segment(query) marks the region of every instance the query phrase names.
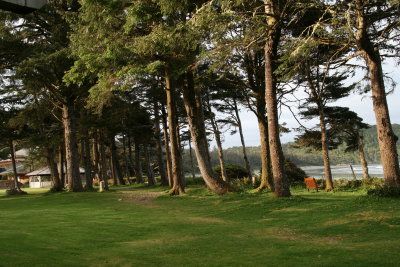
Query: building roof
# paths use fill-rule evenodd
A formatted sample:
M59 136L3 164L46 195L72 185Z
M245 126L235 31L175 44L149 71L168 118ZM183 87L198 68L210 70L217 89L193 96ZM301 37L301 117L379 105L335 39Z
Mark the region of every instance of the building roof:
M44 167L42 168L41 168L32 172L26 174L26 176L50 176L51 174L50 169L48 167ZM79 168L80 172L80 174L84 174L85 172L86 171L82 168Z
M29 150L25 148L15 151L15 157L18 158L25 158L29 156Z

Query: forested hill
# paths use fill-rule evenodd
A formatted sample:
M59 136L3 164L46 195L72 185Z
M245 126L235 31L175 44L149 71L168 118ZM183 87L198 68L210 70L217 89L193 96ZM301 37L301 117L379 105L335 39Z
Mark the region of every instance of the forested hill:
M301 149L293 148L291 143L285 143L283 147L284 154L297 164L302 166L309 165L323 165L320 151L317 151L306 148ZM364 148L368 162L371 163L380 163L380 156L377 139L377 131L375 125L364 131ZM359 163L358 152L344 153L345 146L342 146L337 149L330 151L331 161L334 164L340 164ZM236 164L243 165L242 147L233 147L231 148L224 149L224 155L226 162ZM248 147L247 150L248 156L253 169L259 169L261 165L260 154L260 147ZM218 159L217 150L215 149L211 151L212 163L214 165L218 165ZM189 155L186 150L184 154L185 169L189 171ZM393 124L393 129L396 135L400 137L400 124ZM397 143L398 150L400 153L400 142Z
M307 149L297 149L292 147L291 143L283 144L283 149L286 156L290 157L296 164L303 165L322 165L323 163L320 152ZM376 124L370 128L364 131L364 150L366 154L367 159L369 163L380 163L380 155L377 137L377 133ZM331 163L338 164L359 163L359 157L357 151L353 153L352 152L346 153L344 151L346 146L342 145L337 149L330 151ZM400 124L393 124L393 129L395 134L400 137ZM397 148L400 153L400 143L397 141Z

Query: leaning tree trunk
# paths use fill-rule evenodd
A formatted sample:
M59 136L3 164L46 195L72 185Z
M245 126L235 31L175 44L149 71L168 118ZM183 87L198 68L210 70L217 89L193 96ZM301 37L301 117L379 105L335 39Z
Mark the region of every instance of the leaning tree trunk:
M62 191L63 187L61 183L61 182L58 170L57 165L55 161L55 153L53 148L49 147L48 147L44 150L46 150L46 156L47 164L49 168L51 175L51 177L53 182L52 189L50 190L57 192Z
M364 2L360 0L356 1L357 6L356 15L356 20L357 26L356 39L358 48L361 52L367 66L372 93L373 105L376 119L378 140L384 176L384 181L387 186L399 188L400 186L400 173L398 155L396 147L397 138L394 133L392 127L387 103L381 57L378 49L376 49L369 38L367 28L367 23L364 12Z
M142 183L144 183L142 171L142 167L140 157L140 145L137 139L137 138L134 139L135 147L135 152L134 150L135 156L135 170L136 182L137 184Z
M11 157L12 162L13 174L15 189L20 192L22 191L19 184L18 179L16 163L15 157L15 153L13 141L12 139L9 139L9 145Z
M63 104L62 110L63 112L64 139L65 143L66 159L66 175L68 183L68 191L79 192L83 191L82 180L81 182L79 167L79 163L77 146L76 133L76 129L74 113L74 109L73 105Z
M167 115L164 107L163 105L161 111L163 112L162 113L163 135L164 133L164 144L166 156L166 162L168 181L169 185L171 188L173 184L172 165L171 156L171 152L169 144L168 126L167 123Z
M151 165L151 161L149 152L148 148L148 144L144 144L144 149L145 159L146 169L148 180L148 184L151 185L155 185L156 183L156 181L153 169Z
M241 143L242 147L243 157L245 163L245 167L251 178L252 175L252 172L249 161L247 155L246 147L244 138L243 129L241 121L237 104L237 102L234 98L233 102L234 104L235 116L237 120L238 127Z
M365 155L363 146L363 142L361 137L359 137L358 140L358 146L357 144L360 159L360 163L363 171L363 179L366 180L370 178L369 175L368 168L368 164Z
M322 107L319 106L320 120L321 141L321 147L324 166L326 185L326 191L330 191L334 190L334 186L333 183L331 170L329 153L328 144L328 140L326 128L325 118L324 113Z
M207 105L208 111L210 115L210 120L213 131L213 132L217 146L219 160L221 172L221 176L224 181L228 183L228 177L226 173L224 156L223 153L221 137L219 129L217 123L215 119L215 115L212 111L211 106L208 99L207 98L208 102Z
M208 188L215 193L221 195L234 190L224 181L217 176L213 171L210 163L207 138L205 129L204 118L202 103L200 92L197 91L194 85L193 74L190 70L187 74L187 86L183 86L182 88L184 99L184 103L188 118L189 126L195 150L196 157L201 174Z
M276 69L277 51L278 44L280 39L281 31L279 24L278 17L279 13L276 9L275 2L271 0L264 0L266 14L269 14L267 21L268 28L267 31L265 47L265 80L266 102L268 118L268 126L271 161L274 178L275 197L287 197L291 196L290 190L285 171L284 162L284 157L280 140L278 113L277 90L277 81L274 73Z
M176 122L176 116L177 116L175 108L176 103L175 96L174 88L171 84L171 78L167 69L165 76L165 82L167 101L168 117L169 127L169 131L171 150L171 159L172 179L173 185L170 191L170 195L177 195L185 193L184 189L181 183L181 169L182 163L181 152L179 148L178 138L177 134L177 130L178 126Z

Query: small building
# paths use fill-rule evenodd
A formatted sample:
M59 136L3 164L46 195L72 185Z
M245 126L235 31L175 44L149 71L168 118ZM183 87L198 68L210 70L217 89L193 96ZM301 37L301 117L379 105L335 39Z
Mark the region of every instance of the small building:
M32 188L48 188L53 186L53 181L52 181L50 169L48 167L44 167L42 168L34 171L27 174L25 175L29 177L29 187ZM85 171L83 168L79 168L80 170L80 175L83 183L85 180L85 176L84 178Z
M23 0L0 0L0 9L1 9L21 14L27 14L43 7L47 2L47 0L29 0L31 1Z
M21 149L15 152L15 158L17 173L18 181L22 183L23 184L29 181L29 177L25 176L28 172L32 171L30 164L27 163L27 159L29 155L29 150L27 149ZM0 176L2 176L6 178L4 179L10 180L14 180L12 160L10 159L6 159L4 160L0 160Z

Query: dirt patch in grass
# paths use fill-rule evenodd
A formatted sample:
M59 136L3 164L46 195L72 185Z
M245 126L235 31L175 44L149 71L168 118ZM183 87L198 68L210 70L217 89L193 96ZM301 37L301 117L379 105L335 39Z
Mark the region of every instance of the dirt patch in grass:
M307 212L311 211L311 209L305 208L298 208L294 207L290 207L288 208L276 209L272 211L275 212Z
M144 205L151 204L155 199L163 194L162 192L137 192L133 193L122 193L117 195L119 201L122 201L131 203L140 204Z
M207 223L212 224L217 224L215 223L222 224L226 224L229 222L223 219L218 218L204 217L186 217L185 220L187 220L191 222Z
M385 220L394 218L392 217L394 216L386 212L366 211L361 212L351 213L342 218L328 221L324 223L324 226L332 226L346 224L350 223L354 223L357 221L367 221L380 222L384 224L388 224L383 221ZM394 225L395 227L398 225Z
M134 246L141 246L156 245L173 243L180 242L184 242L196 239L198 237L190 236L184 236L186 237L174 238L161 238L151 239L139 240L123 242L118 242L118 244Z
M311 234L299 233L295 230L287 227L271 227L267 228L263 228L257 230L251 235L255 237L268 238L272 238L281 240L305 242L317 244L331 244L333 245L341 243L344 240L349 240L354 237L350 235L341 235L329 236L323 237Z

